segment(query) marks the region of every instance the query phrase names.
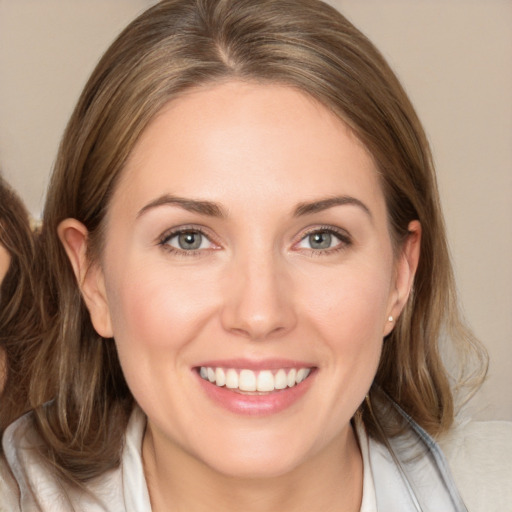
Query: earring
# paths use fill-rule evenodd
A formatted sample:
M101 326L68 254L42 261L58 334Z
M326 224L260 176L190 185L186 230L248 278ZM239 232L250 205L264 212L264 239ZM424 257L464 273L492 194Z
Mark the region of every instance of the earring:
M388 318L389 323L390 322L393 322L394 320L394 318L391 314Z

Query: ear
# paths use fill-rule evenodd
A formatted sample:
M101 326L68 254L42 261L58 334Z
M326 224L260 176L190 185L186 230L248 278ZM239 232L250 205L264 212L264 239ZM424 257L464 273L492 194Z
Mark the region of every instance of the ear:
M395 273L394 290L390 297L384 330L384 336L387 336L392 330L396 323L396 321L404 307L412 289L415 275L417 269L420 256L421 236L422 232L420 222L416 220L410 222L408 226L408 234L406 239L403 243L395 265Z
M87 255L88 231L84 225L75 219L69 218L61 222L58 227L58 235L72 266L82 295L90 314L92 324L99 335L105 338L113 337L113 332L105 285L103 272L99 264L90 262Z

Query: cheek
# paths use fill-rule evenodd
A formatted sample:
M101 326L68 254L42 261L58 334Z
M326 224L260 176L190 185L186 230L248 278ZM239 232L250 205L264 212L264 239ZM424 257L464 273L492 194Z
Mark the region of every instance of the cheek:
M166 405L175 411L188 407L180 393L173 393L174 389L185 389L187 373L182 370L188 367L187 350L210 320L215 309L211 299L217 295L212 292L211 280L207 282L192 272L179 273L154 265L129 265L130 271L122 271L110 275L111 279L107 281L107 293L117 352L127 383L139 405L151 416L158 417L158 411L162 409L161 397L165 397ZM155 389L159 389L161 393L155 393Z
M379 363L383 339L383 331L390 294L391 285L390 272L379 271L374 265L348 268L337 273L331 273L329 284L322 289L310 283L308 295L309 300L305 307L305 318L323 341L323 353L324 363L334 371L333 383L350 393L340 393L334 400L353 400L351 407L356 407L364 397L374 377Z
M317 324L323 326L332 333L352 333L354 340L372 339L376 336L382 338L383 321L385 317L389 301L391 288L391 270L379 268L371 265L348 266L333 272L327 269L324 276L316 276L316 279L307 281L304 286L303 296L308 297L305 307L311 316L317 318Z
M142 351L149 351L173 348L177 350L193 338L197 331L211 315L214 306L213 299L216 295L213 291L213 279L205 280L203 276L196 272L173 272L167 265L150 264L130 264L130 271L117 273L107 284L107 294L114 332L114 336L121 352L125 346L136 347Z

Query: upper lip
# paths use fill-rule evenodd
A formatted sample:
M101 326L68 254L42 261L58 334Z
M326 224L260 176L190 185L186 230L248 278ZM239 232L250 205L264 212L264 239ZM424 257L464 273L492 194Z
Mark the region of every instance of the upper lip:
M220 359L204 361L194 367L210 367L215 368L219 367L223 368L246 369L255 371L266 370L274 370L292 368L312 368L315 366L309 362L286 359L265 359L257 360L251 359L238 358L234 359Z

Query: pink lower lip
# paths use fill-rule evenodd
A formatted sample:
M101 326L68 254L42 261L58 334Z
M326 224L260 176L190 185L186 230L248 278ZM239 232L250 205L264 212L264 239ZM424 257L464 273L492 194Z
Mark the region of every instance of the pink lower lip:
M200 384L202 388L209 398L222 407L236 414L255 416L261 416L275 414L280 412L290 407L298 401L308 390L315 376L316 372L313 371L306 379L296 386L289 388L259 395L250 395L231 390L225 387L219 387L202 378L197 374Z

